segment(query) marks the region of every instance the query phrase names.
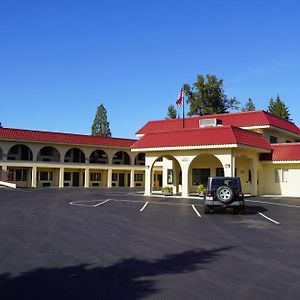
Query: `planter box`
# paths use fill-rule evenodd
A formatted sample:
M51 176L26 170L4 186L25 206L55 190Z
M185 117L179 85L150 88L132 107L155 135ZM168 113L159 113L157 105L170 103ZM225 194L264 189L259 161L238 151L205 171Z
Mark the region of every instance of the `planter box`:
M163 193L164 196L172 196L173 194L173 192L165 191Z

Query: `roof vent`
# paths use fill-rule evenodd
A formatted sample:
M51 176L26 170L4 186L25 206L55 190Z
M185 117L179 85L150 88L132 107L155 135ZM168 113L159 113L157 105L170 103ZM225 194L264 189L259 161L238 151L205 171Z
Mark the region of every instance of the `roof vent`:
M213 118L209 119L200 119L199 122L199 126L200 128L207 127L213 127L222 125L222 120L216 118Z

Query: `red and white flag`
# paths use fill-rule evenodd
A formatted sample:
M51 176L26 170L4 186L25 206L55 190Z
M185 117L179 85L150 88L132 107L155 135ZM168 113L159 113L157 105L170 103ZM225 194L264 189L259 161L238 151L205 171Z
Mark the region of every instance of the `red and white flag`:
M177 98L176 103L179 108L181 107L181 104L183 99L184 93L183 89L182 87Z

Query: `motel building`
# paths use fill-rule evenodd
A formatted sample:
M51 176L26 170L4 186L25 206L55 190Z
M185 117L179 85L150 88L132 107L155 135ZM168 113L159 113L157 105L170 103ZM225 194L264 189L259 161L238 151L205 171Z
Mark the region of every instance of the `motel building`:
M195 194L199 184L206 184L208 176L237 176L241 178L244 193L252 195L279 195L300 197L298 186L300 179L300 130L294 123L287 121L263 111L254 111L202 116L181 119L150 121L137 132L138 140L98 137L85 135L58 133L17 129L1 128L0 133L0 183L5 184L10 181L18 187L95 187L144 187L146 196L158 193L166 186L172 186L174 194L184 197Z

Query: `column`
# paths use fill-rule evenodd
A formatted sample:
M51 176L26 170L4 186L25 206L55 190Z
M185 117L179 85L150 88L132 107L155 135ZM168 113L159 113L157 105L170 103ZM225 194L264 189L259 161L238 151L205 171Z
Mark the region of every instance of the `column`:
M186 169L182 169L182 197L187 197L189 196L189 192L188 177L188 168L184 168Z
M90 186L90 172L89 168L86 168L85 171L85 182L84 180L85 184L84 187L87 188L91 187Z
M235 177L236 160L234 153L232 151L231 164L231 176L234 177Z
M34 188L38 187L37 186L37 167L35 166L33 166L32 169L31 183L31 187Z
M255 160L253 159L252 158L250 162L251 178L251 194L252 196L256 196L257 194L257 165Z
M64 169L62 166L59 170L59 186L60 188L64 187Z
M134 178L135 171L133 170L131 170L130 177L130 186L131 188L135 187L135 183Z
M107 187L110 188L112 187L112 169L110 169L112 168L108 169L107 182Z
M145 194L143 195L147 196L151 196L151 190L152 180L151 176L152 176L151 172L151 168L148 166L146 166L145 173Z

